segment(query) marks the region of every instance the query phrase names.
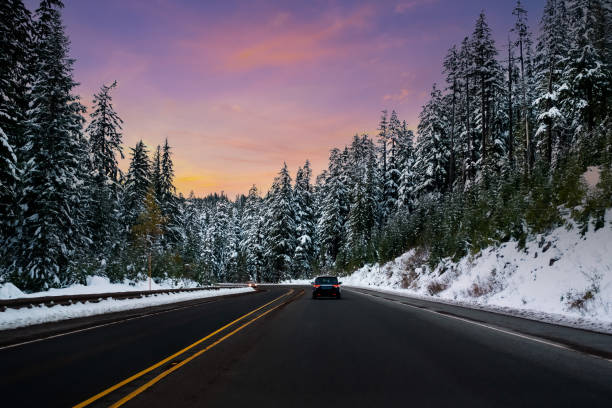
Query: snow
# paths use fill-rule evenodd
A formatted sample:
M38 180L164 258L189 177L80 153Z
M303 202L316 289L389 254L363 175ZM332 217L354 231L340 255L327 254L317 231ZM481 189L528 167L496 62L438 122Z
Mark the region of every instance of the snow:
M577 327L612 333L612 243L612 229L610 225L612 210L606 212L606 226L596 231L589 230L582 238L576 226L568 230L566 226L555 229L548 234L533 236L528 240L524 249L520 249L516 242L508 242L496 247L490 247L474 255L469 255L456 262L445 260L432 270L426 265L427 257L426 251L413 249L385 265L368 265L341 280L348 286L382 289L438 301L449 302Z
M132 281L126 280L122 283L111 283L108 278L99 276L91 276L87 278L86 285L75 284L65 288L57 289L50 289L46 291L26 294L24 293L11 283L6 283L0 286L0 299L10 299L26 297L57 296L85 294L106 293L133 291L141 291L150 289L148 280ZM194 288L199 286L196 282L188 280L172 280L168 279L158 283L151 281L151 290L183 288Z
M601 178L601 168L598 166L589 166L586 171L583 175L584 182L590 191L594 191Z
M309 285L313 282L313 278L310 279L290 279L282 281L277 284L281 285Z
M18 298L26 296L25 295L21 290L11 283L10 282L0 286L0 299L11 299Z
M0 313L0 330L5 330L37 324L96 315L135 309L155 306L196 299L242 293L251 292L255 289L248 287L242 288L226 288L166 294L159 294L137 299L105 299L96 303L84 302L65 306L59 305L48 307L43 305L31 308L7 309Z

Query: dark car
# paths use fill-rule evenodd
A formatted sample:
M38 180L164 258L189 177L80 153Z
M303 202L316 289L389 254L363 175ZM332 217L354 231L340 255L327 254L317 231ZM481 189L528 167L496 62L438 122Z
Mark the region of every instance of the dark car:
M312 298L315 299L322 297L332 297L337 299L341 299L341 291L340 287L341 283L340 281L339 283L337 277L327 276L316 277L312 285L313 290L312 294Z

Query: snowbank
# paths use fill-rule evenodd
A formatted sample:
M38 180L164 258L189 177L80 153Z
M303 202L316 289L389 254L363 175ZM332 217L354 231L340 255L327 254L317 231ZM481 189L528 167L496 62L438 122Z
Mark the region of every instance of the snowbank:
M547 321L603 331L612 333L612 229L610 225L611 211L607 211L605 227L597 231L590 231L582 238L575 227L569 230L565 227L558 228L547 234L531 237L524 249L519 249L516 242L505 243L498 247L490 247L473 256L469 255L456 262L445 260L432 270L426 266L427 253L422 250L412 250L384 265L365 266L343 279L344 284L359 287L374 287L435 300L447 301L480 308L485 308Z
M55 296L83 294L108 293L131 291L141 291L149 289L149 285L148 280L134 281L127 280L122 283L111 283L108 278L99 276L92 276L87 278L87 285L76 284L65 288L57 289L50 289L46 291L26 294L24 293L11 283L6 283L0 286L0 299L10 299L28 297ZM199 286L196 282L188 280L182 280L176 281L167 279L158 284L152 281L151 290L182 288L193 288Z
M26 296L21 290L11 283L10 282L2 285L0 285L0 299L11 299L24 297Z
M58 305L50 307L44 306L16 309L7 309L0 313L0 330L11 329L36 324L89 316L160 305L189 300L240 293L251 292L255 289L248 287L242 288L227 288L167 294L158 294L143 298L133 299L108 299L95 303L78 303L66 306Z
M309 285L312 283L313 279L290 279L288 280L282 281L277 284L281 285Z

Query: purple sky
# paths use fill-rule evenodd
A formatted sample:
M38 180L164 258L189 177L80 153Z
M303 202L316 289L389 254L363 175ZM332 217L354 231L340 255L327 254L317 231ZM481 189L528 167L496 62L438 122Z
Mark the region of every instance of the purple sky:
M118 80L118 87L114 95L116 109L124 121L124 143L132 147L141 137L151 149L167 137L174 150L176 185L185 195L192 189L199 195L224 190L227 194L246 193L253 182L265 192L284 160L293 172L308 157L317 173L326 166L329 148L345 145L356 132L374 134L381 109L393 109L416 130L418 111L426 100L433 82L441 80L441 62L448 48L470 33L480 11L484 8L501 53L512 24L514 0L480 0L310 1L82 0L65 0L64 21L72 43L71 55L76 58L75 79L82 84L77 91L88 106L100 84ZM537 27L545 0L524 0L532 27ZM25 3L33 10L38 2L29 0Z

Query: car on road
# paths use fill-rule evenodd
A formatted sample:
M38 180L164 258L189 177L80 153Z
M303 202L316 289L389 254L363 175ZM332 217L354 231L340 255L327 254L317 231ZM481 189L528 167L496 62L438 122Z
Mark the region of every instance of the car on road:
M318 276L312 283L312 298L315 299L323 297L332 297L337 299L341 299L341 290L340 288L341 282L338 281L337 277L329 276Z
M247 281L247 285L248 287L257 288L257 284L256 282L251 280L252 281Z

